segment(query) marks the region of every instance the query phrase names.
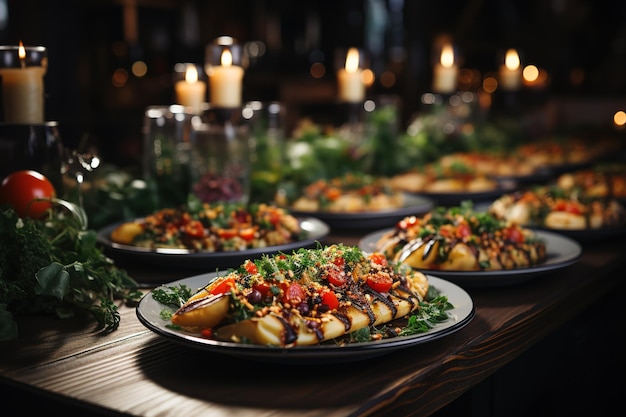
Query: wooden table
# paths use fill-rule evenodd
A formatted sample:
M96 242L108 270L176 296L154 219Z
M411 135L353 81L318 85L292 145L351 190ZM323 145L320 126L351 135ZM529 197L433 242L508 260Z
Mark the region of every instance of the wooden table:
M121 307L121 328L110 334L98 334L89 319L58 320L47 317L23 317L19 319L20 340L0 343L0 384L5 405L11 403L23 410L83 410L95 415L179 416L281 416L429 416L450 403L551 334L578 314L603 301L612 292L624 288L622 269L626 262L626 244L619 239L584 245L583 256L577 264L518 285L496 288L468 289L476 307L476 316L466 327L447 337L364 361L336 364L294 365L249 361L182 346L164 339L144 327L138 320L134 309ZM167 271L140 265L126 267L133 276L168 281L196 274L188 271ZM330 236L329 242L357 243L359 234ZM563 353L574 351L574 346L561 346ZM546 375L536 375L537 381Z

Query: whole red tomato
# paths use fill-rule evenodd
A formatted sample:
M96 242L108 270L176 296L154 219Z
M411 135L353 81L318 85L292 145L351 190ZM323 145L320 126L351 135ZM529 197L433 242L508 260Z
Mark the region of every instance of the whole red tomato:
M51 201L32 201L36 199L50 199L56 196L56 192L51 182L43 175L37 171L29 170L17 171L5 177L0 185L0 204L8 204L14 209L18 216L22 217L41 218L52 205Z

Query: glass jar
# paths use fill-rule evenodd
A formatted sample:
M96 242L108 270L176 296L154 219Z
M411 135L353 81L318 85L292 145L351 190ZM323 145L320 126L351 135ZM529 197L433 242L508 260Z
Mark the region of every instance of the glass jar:
M250 159L249 126L242 123L241 108L208 107L201 117L193 117L191 125L191 138L192 146L190 167L191 171L191 194L202 202L209 203L238 203L247 204L250 196L250 180L251 164Z
M250 190L250 200L254 202L263 202L268 203L273 201L282 177L285 160L285 107L279 102L270 102L252 101L245 104L242 110L243 121L248 124L250 135L250 153L251 167Z
M146 109L144 120L143 176L146 181L154 184L158 207L175 207L186 203L190 189L191 133L191 119L194 115L193 109L178 105L170 106L151 106Z

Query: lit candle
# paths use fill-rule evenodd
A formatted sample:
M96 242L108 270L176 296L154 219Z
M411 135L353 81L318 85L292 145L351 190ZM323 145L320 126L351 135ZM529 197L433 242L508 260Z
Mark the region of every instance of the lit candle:
M241 106L242 86L242 82L244 71L242 67L232 64L233 58L230 50L224 49L220 57L221 65L211 66L209 74L210 84L210 100L211 104L217 107L223 107L232 108Z
M458 76L458 67L454 62L454 52L452 46L447 43L442 49L439 63L435 65L434 71L433 88L434 92L443 93L451 93L456 92Z
M362 71L359 67L359 51L355 48L350 48L347 54L345 68L338 70L337 74L339 90L339 99L346 102L360 102L364 100L365 94L365 84L363 83L361 75Z
M196 66L191 64L186 66L185 79L176 82L175 86L175 90L178 104L190 107L194 113L199 113L206 94L206 83L198 79L198 72Z
M504 64L500 68L499 74L500 84L504 90L513 91L518 90L522 81L520 59L516 49L510 49L506 52Z
M0 75L2 79L2 89L4 116L4 122L11 123L35 124L44 122L44 85L43 80L47 67L47 60L44 47L35 47L35 52L42 56L45 61L39 62L27 62L27 53L31 53L31 48L26 49L20 41L19 47L2 48L3 61L0 65ZM17 53L17 61L14 57Z

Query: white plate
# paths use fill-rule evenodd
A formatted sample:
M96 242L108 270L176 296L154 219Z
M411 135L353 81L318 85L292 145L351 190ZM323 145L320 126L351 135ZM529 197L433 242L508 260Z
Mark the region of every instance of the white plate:
M582 255L582 247L578 242L568 237L555 233L543 231L535 231L538 238L544 240L546 244L547 258L544 263L531 267L506 270L474 271L448 271L423 269L424 273L433 273L440 277L456 283L462 286L481 287L494 287L510 285L520 283L546 273L556 271L576 263ZM368 234L359 241L358 246L364 251L370 253L375 250L376 244L381 237L394 229L387 229Z
M287 348L217 341L204 338L197 334L188 333L167 327L171 323L161 318L161 312L168 308L154 300L151 293L145 294L136 309L138 319L150 330L175 342L212 352L257 360L306 364L313 363L326 363L355 361L388 353L401 348L413 346L438 339L458 331L469 323L475 314L475 307L469 294L454 284L436 277L428 276L430 285L439 290L441 295L445 295L454 307L450 312L453 318L445 322L436 324L434 328L424 333L410 336L403 336L375 341L339 345L329 342L318 345ZM210 273L191 277L166 284L170 286L184 284L194 290L204 286L218 274Z
M371 230L384 227L393 226L398 221L407 216L414 215L418 216L424 214L429 211L435 206L431 199L420 196L405 194L404 199L405 203L403 207L392 209L374 211L354 212L326 212L322 211L308 212L300 211L289 208L289 211L294 215L309 216L313 216L325 222L333 229L366 229Z
M139 260L155 265L188 269L205 269L215 270L238 266L246 260L260 257L261 255L282 252L290 252L295 249L302 248L314 247L330 233L330 229L328 225L319 219L298 217L301 229L308 232L308 236L302 240L286 244L238 251L198 252L192 252L186 249L152 249L114 243L110 239L110 234L119 224L110 225L98 231L98 240L105 248L110 256L114 258L118 256L133 260Z

